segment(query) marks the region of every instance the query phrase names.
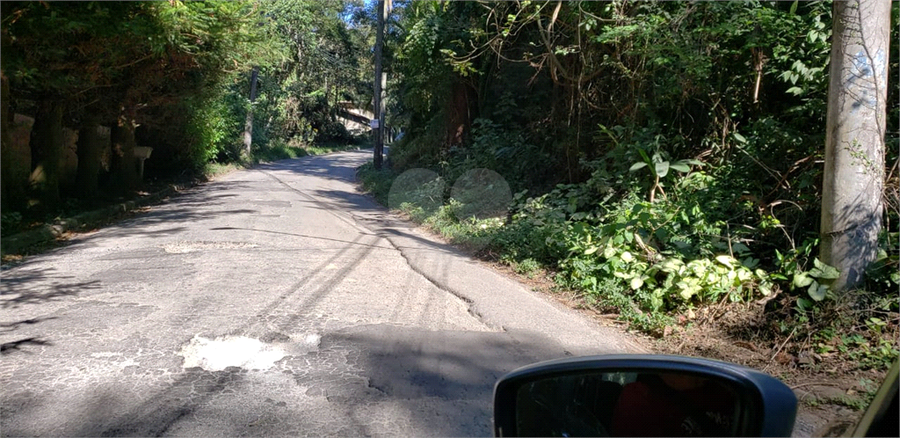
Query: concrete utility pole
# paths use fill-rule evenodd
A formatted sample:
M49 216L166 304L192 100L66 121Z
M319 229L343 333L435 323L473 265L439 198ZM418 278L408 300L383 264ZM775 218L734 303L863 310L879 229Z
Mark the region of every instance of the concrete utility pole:
M250 105L246 116L245 127L243 134L243 154L247 159L251 156L253 121L253 104L257 97L257 88L259 68L255 66L251 70L250 85Z
M383 151L385 126L384 107L384 89L386 86L386 76L383 71L383 57L382 57L384 38L384 27L392 6L391 0L379 0L377 4L377 20L375 54L374 105L373 112L378 126L372 129L375 137L375 142L373 162L376 169L381 169L383 158Z
M833 286L834 290L841 291L859 284L864 278L865 269L876 258L883 211L882 198L884 176L887 80L891 2L883 0L834 1L834 20L826 130L826 140L821 227L821 260L841 270L841 274Z

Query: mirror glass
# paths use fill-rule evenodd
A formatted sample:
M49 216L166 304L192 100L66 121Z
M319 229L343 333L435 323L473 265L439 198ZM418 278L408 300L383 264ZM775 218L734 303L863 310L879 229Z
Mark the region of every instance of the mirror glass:
M589 372L540 379L524 383L516 392L515 418L517 435L524 436L737 436L741 411L737 390L731 382L708 376L676 371L653 371L634 372Z

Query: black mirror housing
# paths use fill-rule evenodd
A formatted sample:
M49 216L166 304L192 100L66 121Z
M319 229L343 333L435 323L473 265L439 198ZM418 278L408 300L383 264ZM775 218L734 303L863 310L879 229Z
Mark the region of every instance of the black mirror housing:
M514 370L500 379L494 389L494 436L608 436L647 435L790 436L796 416L797 400L792 390L774 377L746 367L714 360L676 356L652 355L608 355L561 359L543 362ZM693 413L692 420L685 423L670 421L674 410ZM690 407L698 400L710 408L706 410ZM648 391L648 388L663 388L658 391Z

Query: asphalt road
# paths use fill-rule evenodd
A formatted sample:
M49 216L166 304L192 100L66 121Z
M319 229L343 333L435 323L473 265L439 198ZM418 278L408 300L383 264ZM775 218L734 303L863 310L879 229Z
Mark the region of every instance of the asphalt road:
M355 188L355 168L370 158L369 150L277 162L237 173L190 191L133 218L77 238L71 244L3 270L0 288L0 386L0 431L1 435L78 436L138 435L225 436L250 435L427 436L491 435L491 387L502 373L536 361L572 355L641 351L638 345L612 329L602 327L470 259L393 216Z

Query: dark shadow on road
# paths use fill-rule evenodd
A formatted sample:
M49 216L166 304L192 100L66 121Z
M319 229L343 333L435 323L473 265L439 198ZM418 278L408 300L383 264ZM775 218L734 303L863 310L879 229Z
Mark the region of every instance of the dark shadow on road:
M9 333L15 331L20 327L28 325L32 325L37 324L44 321L50 320L57 319L57 317L37 317L13 322L5 323L0 323L0 333Z
M469 256L454 246L433 241L404 231L415 228L414 224L399 219L390 214L386 208L367 195L357 192L335 189L300 190L289 185L280 179L275 172L291 172L302 175L322 177L356 185L356 169L360 162L358 154L371 154L370 150L363 150L334 155L285 160L260 166L258 169L287 188L296 192L324 210L342 210L354 212L374 212L383 213L383 217L375 218L355 216L355 220L365 225L371 225L371 229L376 230L378 235L385 237L392 235L412 239L425 246L422 248L409 248L433 250L463 256ZM407 249L400 245L397 249Z
M0 308L7 309L29 304L39 304L44 302L55 301L68 297L77 295L82 292L100 287L100 281L77 282L71 283L65 281L74 277L55 274L53 268L35 269L14 269L3 271L3 278L0 284Z
M186 190L169 198L163 203L153 206L143 211L137 211L134 216L119 222L115 225L104 229L104 238L112 237L133 236L162 237L176 235L190 228L178 225L185 223L192 223L217 218L228 215L257 214L258 210L250 208L225 209L229 204L234 202L233 198L241 196L233 192L247 189L253 187L253 183L246 181L219 181ZM152 230L147 228L162 225L171 225L167 228ZM80 243L89 241L90 237L79 242Z
M215 211L198 211L192 208L177 208L173 209L161 209L152 211L131 220L128 226L142 227L149 226L161 223L184 222L195 222L226 215L250 214L254 214L258 212L257 210L247 209L238 209Z
M214 396L220 395L226 387L238 387L247 371L233 367L219 372L211 372L196 368L187 369L168 387L150 397L143 403L125 412L117 412L111 416L106 412L86 413L93 419L82 421L83 427L72 436L163 436L180 420L190 415L200 406ZM99 394L111 403L116 403L119 395L111 393ZM230 431L219 431L220 436L231 435Z
M50 342L37 337L29 337L13 341L0 344L0 353L5 355L14 352L21 352L32 353L21 348L24 346L34 345L37 346L54 345Z
M402 404L410 412L417 432L440 436L491 436L491 409L493 386L500 377L511 370L538 361L563 357L566 353L554 342L540 335L487 332L429 331L413 328L382 325L357 326L323 337L321 348L350 352L356 366L362 369L365 377L369 378L369 386L378 390L383 400ZM423 403L433 404L432 416L419 416Z
M386 228L379 231L379 235L384 236L391 235L399 237L412 239L424 246L420 247L411 247L402 245L398 245L397 248L403 250L425 250L441 252L456 255L462 257L468 257L468 255L452 245L433 241L416 235L414 234L401 231L395 228Z
M107 391L94 395L95 399L105 400L105 403L92 403L96 407L84 413L82 427L78 430L72 430L70 436L160 436L177 433L179 422L189 418L205 408L213 399L224 397L239 391L246 383L248 371L237 367L229 367L222 371L207 371L200 368L191 368L183 371L177 379L165 388L147 397L146 401L126 411L110 411L110 407L121 403L121 395ZM217 418L228 424L223 428L215 429L214 436L245 436L249 435L268 436L286 435L287 430L266 428L264 424L254 424L253 419L285 417L285 413L273 403L270 412L254 410L226 411L220 412ZM309 426L303 431L310 434L321 434L321 420L309 417L302 411L290 411L291 423L301 422ZM359 436L365 428L348 417L343 424L345 433L341 434L339 429L329 430L327 435L346 436Z
M221 396L226 387L232 392L238 387L248 371L237 368L228 368L224 371L212 372L196 368L183 371L180 377L165 389L147 398L148 401L126 412L115 414L112 419L104 412L87 413L89 420L83 421L84 429L75 432L72 436L119 436L123 435L158 436L166 434L176 423L194 412L211 398ZM290 326L296 324L304 308L311 308L368 255L377 246L359 241L365 235L358 235L357 240L349 242L341 251L322 263L272 302L254 318L249 319L245 328L237 331L242 333L252 324L269 316L276 307L283 306L287 299L308 284L315 277L323 272L322 268L342 258L353 258L344 263L341 269L335 271L326 278L319 278L313 290L307 292L296 314L281 325ZM365 435L365 428L361 422L354 422L354 418L347 418L345 435ZM216 434L222 436L247 435L249 425L233 423L232 430L217 430ZM309 418L310 432L316 428L317 419ZM117 398L115 394L101 395L114 403ZM264 435L283 434L283 430L273 430L269 433L259 432ZM223 418L233 417L227 413L223 413ZM259 417L270 413L258 412Z
M338 190L316 190L311 192L320 197L328 200L328 204L342 208L357 211L386 211L386 209L378 204L368 196L361 194Z

